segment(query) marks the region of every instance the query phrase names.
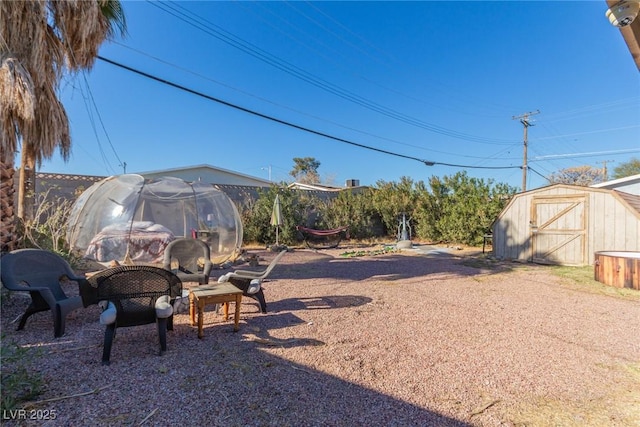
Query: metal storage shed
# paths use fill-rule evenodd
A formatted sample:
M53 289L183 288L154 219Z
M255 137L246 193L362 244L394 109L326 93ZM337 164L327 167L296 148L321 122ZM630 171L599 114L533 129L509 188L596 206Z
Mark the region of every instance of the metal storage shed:
M521 193L514 196L493 223L493 253L496 258L501 259L576 266L593 264L595 251L640 251L640 196L611 190L560 184L550 186Z

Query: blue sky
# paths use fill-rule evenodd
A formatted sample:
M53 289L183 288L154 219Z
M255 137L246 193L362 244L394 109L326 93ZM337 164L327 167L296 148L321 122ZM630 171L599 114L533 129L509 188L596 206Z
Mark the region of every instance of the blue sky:
M358 179L363 186L407 177L427 182L431 176L450 176L464 169L471 176L522 187L523 126L518 117L531 111L529 132L527 189L546 185L544 177L563 168L586 165L612 168L640 155L640 76L621 34L605 17L606 3L602 1L401 2L123 2L128 24L128 36L102 45L100 56L222 101L313 131L308 133L172 87L98 59L92 71L63 79L60 95L69 115L72 138L72 158L66 163L57 157L45 162L40 171L81 174L110 175L131 173L207 164L266 179L289 181L294 157L313 157L320 162L319 173L324 182L342 186L347 179ZM401 156L359 147L346 142L367 146ZM419 160L436 163L429 167Z

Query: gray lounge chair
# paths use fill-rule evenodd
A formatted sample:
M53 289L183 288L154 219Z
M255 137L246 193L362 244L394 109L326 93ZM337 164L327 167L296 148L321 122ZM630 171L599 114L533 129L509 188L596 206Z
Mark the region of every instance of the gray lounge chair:
M80 296L69 297L64 292L60 283L64 278L81 283L87 279L78 276L64 259L55 253L38 249L19 249L3 255L1 259L1 280L4 287L11 291L30 292L31 302L22 316L16 330L22 330L30 316L38 312L51 310L54 324L54 337L61 337L65 332L65 319L70 312L83 306Z
M210 247L203 241L198 239L188 238L179 238L169 243L164 252L164 268L173 272L180 278L183 283L188 282L196 282L200 284L208 284L212 267L212 263L210 259ZM177 269L171 266L177 262Z
M267 311L266 301L261 286L262 281L267 278L270 273L279 261L288 250L284 249L278 254L264 270L260 271L244 270L238 269L228 273L218 278L218 283L229 282L243 291L243 295L252 298L258 302L262 313L266 313Z

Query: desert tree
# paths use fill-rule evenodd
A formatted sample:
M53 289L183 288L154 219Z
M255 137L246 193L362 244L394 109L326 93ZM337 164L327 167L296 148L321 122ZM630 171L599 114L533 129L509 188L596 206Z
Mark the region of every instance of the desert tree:
M320 182L320 178L318 173L318 169L320 166L320 162L312 157L303 157L305 158L293 157L294 166L290 173L290 175L299 182L309 184L315 184Z
M626 177L638 174L640 174L640 158L633 158L626 162L622 163L618 165L618 166L614 168L613 179L617 179Z
M566 168L553 173L547 177L548 181L552 184L567 184L581 186L588 186L602 182L604 175L602 170L588 165Z

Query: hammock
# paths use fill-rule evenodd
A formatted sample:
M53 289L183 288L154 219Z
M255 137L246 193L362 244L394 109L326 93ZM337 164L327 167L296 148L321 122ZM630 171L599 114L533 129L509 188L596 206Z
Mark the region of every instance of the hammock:
M334 248L338 246L343 237L349 239L348 231L348 227L345 226L334 229L324 230L319 230L305 227L300 225L295 227L302 235L306 244L309 248L322 249Z

